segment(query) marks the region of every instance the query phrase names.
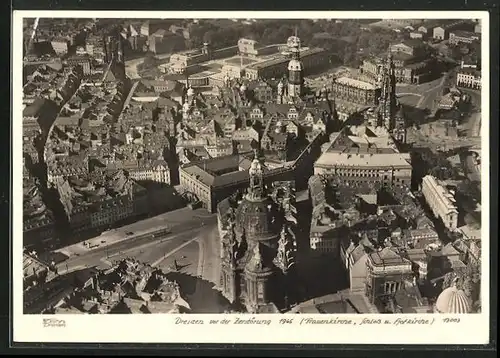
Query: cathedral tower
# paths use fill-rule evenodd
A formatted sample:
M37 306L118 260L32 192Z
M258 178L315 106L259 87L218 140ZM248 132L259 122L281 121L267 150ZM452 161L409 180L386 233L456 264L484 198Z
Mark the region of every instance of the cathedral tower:
M397 109L396 86L395 68L394 65L391 52L389 51L385 66L383 68L381 82L381 97L379 102L381 106L380 118L383 126L385 126L390 131L394 130L395 122L395 117Z
M382 76L380 80L381 92L381 97L379 103L379 125L384 126L393 136L395 140L401 143L406 143L406 122L403 109L396 96L396 83L395 68L390 50L385 65L382 70Z

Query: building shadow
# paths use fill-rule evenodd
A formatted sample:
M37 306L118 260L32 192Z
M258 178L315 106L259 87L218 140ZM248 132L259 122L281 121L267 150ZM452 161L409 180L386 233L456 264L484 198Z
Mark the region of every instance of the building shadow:
M418 108L413 106L402 104L403 109L407 122L407 126L416 126L418 129L420 125L430 123L435 121L435 117L431 115L431 111L427 108Z
M349 287L348 279L344 269L339 260L334 259L329 253L324 255L310 256L301 260L297 272L297 278L298 292L300 301L306 301L310 299L336 293Z
M167 273L166 276L168 280L177 282L181 288L182 295L189 304L191 309L189 313L223 313L231 307L230 302L224 297L220 291L216 289L215 284L202 278L179 272L172 271Z
M182 208L187 205L187 203L180 193L179 194L173 186L164 183L160 183L149 180L141 180L137 183L146 189L148 194L149 212L150 215L158 215L167 212Z

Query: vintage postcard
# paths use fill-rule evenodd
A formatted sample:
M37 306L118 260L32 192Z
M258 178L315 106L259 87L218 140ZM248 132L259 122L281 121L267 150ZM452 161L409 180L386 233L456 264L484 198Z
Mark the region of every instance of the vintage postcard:
M13 338L15 342L233 343L486 344L489 340L489 18L487 12L175 12L15 11L13 19L13 273Z

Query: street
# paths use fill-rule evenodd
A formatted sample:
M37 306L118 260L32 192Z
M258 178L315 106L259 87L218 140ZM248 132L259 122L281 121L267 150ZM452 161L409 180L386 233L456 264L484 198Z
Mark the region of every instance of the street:
M176 235L172 234L165 237L131 239L107 246L90 250L86 253L73 256L57 265L59 272L63 273L67 271L72 271L80 268L96 266L103 268L107 266L104 260L112 261L127 257L134 257L139 259L136 254L141 253L141 258L146 259L145 262L153 261L157 259L166 252L174 248L177 244L181 244L187 240L194 237L202 228L198 227Z
M138 246L134 246L127 249L118 251L116 250L105 259L101 257L101 263L105 263L109 264L129 257L133 258L141 262L150 264L150 265L162 268L165 266L171 266L174 259L182 266L183 264L181 257L186 255L181 251L192 243L196 246L197 236L201 234L202 228L196 228L177 235L169 236ZM191 265L194 263L190 262L188 263Z
M441 92L449 75L450 74L445 74L445 75L432 81L417 85L409 84L397 84L397 96L402 104L420 109L428 109L430 114L434 113L437 108L437 99L441 96Z
M217 286L220 275L220 247L219 245L220 241L217 226L213 226L209 232L207 227L206 234L199 238L198 242L199 246L199 253L197 275L202 277L209 281L214 282Z
M481 139L477 137L469 137L447 138L437 137L424 135L420 130L409 128L407 135L407 141L410 143L414 143L415 146L425 146L430 148L434 152L441 148L441 149L450 150L457 148L464 147L472 147L481 145Z
M127 258L131 258L158 268L168 274L170 279L179 283L193 312L200 313L221 313L227 308L228 303L217 288L220 275L219 240L217 225L212 223L177 234L144 242L144 240L131 240L112 245L107 248L99 248L84 255L75 257L68 260L68 269L65 262L58 266L59 272L63 277L66 272L75 271L94 266L103 269L110 267L114 262Z
M480 137L481 133L480 134L481 124L481 95L480 91L474 90L464 89L460 90L469 95L470 95L471 99L472 109L467 122L466 127L467 133L469 137Z
M134 257L142 261L152 263L171 250L187 241L196 237L200 232L205 231L210 232L206 229L215 225L216 217L202 209L192 210L185 208L140 221L112 231L93 239L103 243L91 249L85 248L82 243L73 248L67 248L59 251L70 257L65 261L58 264L60 272L86 266L103 266L102 258L113 257L118 261L120 255L124 257ZM161 237L151 237L138 235L143 232L148 232L161 227L168 227L170 233ZM126 232L133 232L135 236L127 237ZM107 237L110 241L105 243Z

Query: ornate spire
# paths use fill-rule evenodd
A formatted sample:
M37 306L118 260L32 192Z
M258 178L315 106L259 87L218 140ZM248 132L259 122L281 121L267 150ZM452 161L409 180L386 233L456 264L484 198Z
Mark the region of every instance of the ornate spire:
M260 250L260 244L256 243L253 249L253 254L248 263L248 267L253 271L258 271L262 270L264 266L263 261L263 259Z
M292 246L291 248L289 237L287 230L287 226L283 225L278 243L278 247L276 259L275 261L278 267L280 267L283 272L287 272L294 264L294 250Z
M263 173L263 165L260 158L258 149L254 149L254 157L253 161L249 170L250 178L250 184L248 194L248 200L256 199L260 199L264 197L265 193L264 194Z

